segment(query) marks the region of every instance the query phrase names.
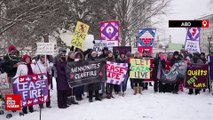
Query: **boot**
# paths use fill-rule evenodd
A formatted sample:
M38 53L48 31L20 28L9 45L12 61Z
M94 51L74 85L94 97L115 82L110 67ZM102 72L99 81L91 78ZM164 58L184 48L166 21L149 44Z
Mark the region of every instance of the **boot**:
M139 94L142 94L142 87L139 87Z
M70 105L72 104L71 99L71 97L68 97L67 100L67 104Z
M71 98L71 103L73 104L77 104L79 103L75 101L74 97Z
M138 94L137 93L137 87L134 87L134 95Z

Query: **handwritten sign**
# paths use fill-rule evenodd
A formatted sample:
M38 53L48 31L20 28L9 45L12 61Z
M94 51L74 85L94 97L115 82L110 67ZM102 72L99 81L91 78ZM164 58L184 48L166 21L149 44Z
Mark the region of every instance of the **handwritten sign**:
M9 89L10 87L10 85L8 79L7 73L3 73L1 74L0 75L0 90L3 89Z
M206 64L202 65L192 64L188 64L187 67L186 75L185 86L187 88L196 88L198 89L207 88L208 86L207 82L208 78L208 65Z
M150 79L150 66L151 62L150 64L150 59L130 59L130 65L131 63L130 70L130 78L145 79Z
M36 54L39 55L54 55L55 49L55 47L54 43L37 43L37 49Z
M107 83L118 85L120 85L124 80L127 76L126 75L128 68L128 64L126 63L119 63L111 62L107 61L106 67L107 75Z
M71 45L77 48L82 49L83 49L83 44L89 29L89 26L86 24L79 21L78 20L76 27L74 36L71 42Z
M38 74L40 75L34 74L36 75L25 76L21 76L17 78L14 79L13 86L13 90L14 94L20 94L21 96L22 106L30 106L32 105L44 103L48 101L48 82L47 75L43 74Z

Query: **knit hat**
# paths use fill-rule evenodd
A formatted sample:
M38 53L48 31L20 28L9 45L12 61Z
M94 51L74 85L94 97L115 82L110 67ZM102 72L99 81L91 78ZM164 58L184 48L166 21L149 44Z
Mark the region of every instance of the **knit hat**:
M176 50L173 54L173 56L178 55L179 55L179 52L177 51Z
M11 45L8 47L8 51L9 53L13 51L14 50L16 50L16 47L14 45Z
M25 54L24 56L23 54L22 61L25 62L26 62L26 59L29 58L30 58L31 63L32 61L31 57L27 54Z

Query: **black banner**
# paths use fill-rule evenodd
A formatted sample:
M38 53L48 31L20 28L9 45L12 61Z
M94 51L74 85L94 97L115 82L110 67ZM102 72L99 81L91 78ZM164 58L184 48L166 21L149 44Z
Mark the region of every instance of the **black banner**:
M116 53L121 54L122 53L127 54L125 53L131 52L131 46L115 46L114 45L113 50L114 55Z
M102 60L101 62L100 60L98 61L86 61L72 62L67 64L66 69L66 73L68 80L67 78L68 83L71 88L88 84L101 82L105 82L106 80L106 70L105 65Z

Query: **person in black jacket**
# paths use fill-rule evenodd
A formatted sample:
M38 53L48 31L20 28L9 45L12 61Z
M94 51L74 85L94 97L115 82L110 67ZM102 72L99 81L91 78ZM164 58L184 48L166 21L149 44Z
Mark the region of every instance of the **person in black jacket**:
M101 101L101 99L99 95L99 91L101 88L101 84L99 83L94 83L90 84L87 86L89 94L89 102L93 102L93 93L95 93L95 100ZM96 51L91 51L88 55L88 59L86 60L94 61L98 59Z

